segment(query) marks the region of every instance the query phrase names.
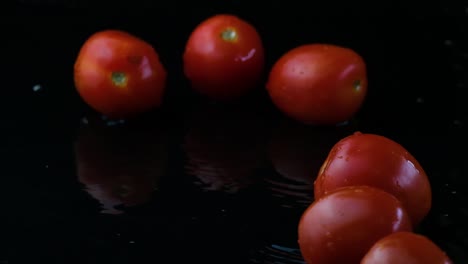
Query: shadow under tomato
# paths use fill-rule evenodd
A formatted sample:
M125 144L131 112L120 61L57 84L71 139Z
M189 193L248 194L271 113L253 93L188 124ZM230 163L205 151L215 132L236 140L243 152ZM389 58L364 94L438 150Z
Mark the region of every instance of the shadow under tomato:
M96 117L85 119L80 128L75 146L78 181L85 185L85 191L101 203L102 213L113 214L119 214L124 212L124 208L142 204L152 198L153 193L158 186L159 180L164 173L167 159L165 135L163 128L141 123L110 123ZM152 120L156 125L158 120Z
M274 197L278 198L281 206L288 207L307 207L314 199L314 182L323 163L333 145L340 139L354 130L353 122L335 127L317 127L304 125L285 118L277 121L268 145L268 154L275 173L270 174L264 179L268 189Z
M265 152L266 136L266 121L253 105L237 104L203 104L189 117L187 130L182 147L186 155L185 166L185 173L195 179L195 184L205 191L216 191L230 193L235 193L255 183L258 179L256 170L265 164L266 158Z

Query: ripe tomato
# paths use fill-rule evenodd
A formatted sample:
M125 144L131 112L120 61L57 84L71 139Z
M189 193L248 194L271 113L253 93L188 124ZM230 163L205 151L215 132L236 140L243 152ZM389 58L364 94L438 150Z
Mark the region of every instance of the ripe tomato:
M193 88L200 93L215 99L230 99L238 97L242 95L255 86L260 79L264 64L264 49L260 36L254 27L247 22L233 15L216 15L207 19L197 26L191 34L188 40L183 57L184 69L185 74L190 81Z
M439 247L426 237L421 235L409 232L396 232L381 239L372 247L362 260L361 264L392 264L396 263L407 264L451 264L453 263L445 253Z
M366 253L378 240L387 235L399 231L412 231L411 222L403 206L394 196L376 188L365 186L354 186L342 188L325 196L311 204L300 219L298 230L300 250L306 262L312 264L340 264L344 263L353 264L358 264Z
M158 55L151 45L140 39L125 32L113 30L106 30L94 34L83 45L78 55L74 68L74 77L76 89L85 102L97 111L112 118L125 118L148 110L161 105L166 81L166 71L160 61Z
M334 145L320 170L314 185L315 198L317 199L325 195L329 192L339 187L355 185L367 185L379 188L392 194L399 199L406 208L412 220L413 225L417 225L426 216L430 209L432 197L430 183L424 170L418 162L404 147L392 140L383 136L372 134L364 134L357 132L350 136L344 138Z
M278 60L271 69L266 87L274 104L283 112L290 117L306 124L324 125L341 123L348 120L358 111L364 100L367 90L367 76L365 62L357 53L350 49L333 45L321 44L310 44L300 46L289 51Z

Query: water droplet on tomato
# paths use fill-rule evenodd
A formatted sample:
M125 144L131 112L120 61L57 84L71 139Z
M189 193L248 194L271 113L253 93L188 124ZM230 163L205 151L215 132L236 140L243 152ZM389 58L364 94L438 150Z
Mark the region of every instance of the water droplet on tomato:
M255 55L256 51L256 49L251 49L247 54L243 54L236 57L235 60L235 61L239 61L244 62L249 60Z

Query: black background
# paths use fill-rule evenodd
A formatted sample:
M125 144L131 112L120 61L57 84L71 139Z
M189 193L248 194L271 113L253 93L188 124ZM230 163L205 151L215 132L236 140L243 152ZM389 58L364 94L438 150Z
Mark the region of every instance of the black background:
M163 5L155 1L41 1L23 0L2 11L2 59L1 126L2 142L0 146L2 173L0 180L2 213L0 263L296 263L300 258L296 243L296 226L301 213L311 201L311 184L315 172L334 142L357 130L385 135L402 144L420 161L430 178L433 189L433 209L417 231L433 239L457 263L468 263L468 218L464 130L466 126L466 100L462 93L468 86L468 6L435 3L422 6L409 3L340 4L291 1L271 1L263 5L248 1L215 1L211 3L171 1ZM266 76L271 65L287 50L304 43L325 42L351 47L363 56L368 66L369 92L363 108L349 124L338 128L317 128L302 126L283 117L271 104L262 86L241 101L228 106L210 103L191 91L183 75L181 58L185 43L191 31L201 20L218 13L233 13L252 23L262 36L267 54ZM73 86L73 64L80 47L91 33L110 28L125 30L146 40L154 46L170 76L163 108L121 124L106 123L82 102ZM106 207L88 192L89 187L78 179L75 142L92 149L88 154L99 174L105 172L125 183L139 181L144 184L130 185L144 202L136 206L117 206L113 211L121 214L102 213ZM88 144L79 136L90 132L99 137ZM97 178L98 183L116 188L108 178ZM203 169L196 178L187 164ZM151 185L155 174L159 175L153 190L138 187ZM184 147L187 141L194 144Z

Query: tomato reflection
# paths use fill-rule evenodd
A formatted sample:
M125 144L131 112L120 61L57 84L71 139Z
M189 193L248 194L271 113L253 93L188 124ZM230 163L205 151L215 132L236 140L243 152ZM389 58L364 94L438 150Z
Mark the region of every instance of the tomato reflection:
M257 115L253 106L239 105L205 105L197 110L191 117L189 121L189 127L183 145L187 158L185 165L186 174L196 177L196 182L204 191L220 191L230 193L234 193L253 184L256 178L255 170L263 165L266 160L265 149L266 127L264 119Z
M313 200L313 184L318 174L320 168L333 144L350 130L352 123L337 127L317 127L304 125L287 119L280 119L276 124L268 146L268 152L270 160L276 173L271 175L265 179L268 187L274 196L279 198L282 206L289 207L301 206L303 207L309 205Z
M102 213L117 214L124 212L118 208L139 205L149 200L158 184L158 180L164 172L167 155L165 147L164 133L162 129L140 124L121 124L114 126L109 126L98 120L94 120L86 124L82 124L75 146L78 180L86 186L85 190L102 205Z
M293 264L306 264L302 257L300 250L297 248L293 248L275 244L269 244L257 250L254 254L255 255L249 258L249 263L272 263Z

